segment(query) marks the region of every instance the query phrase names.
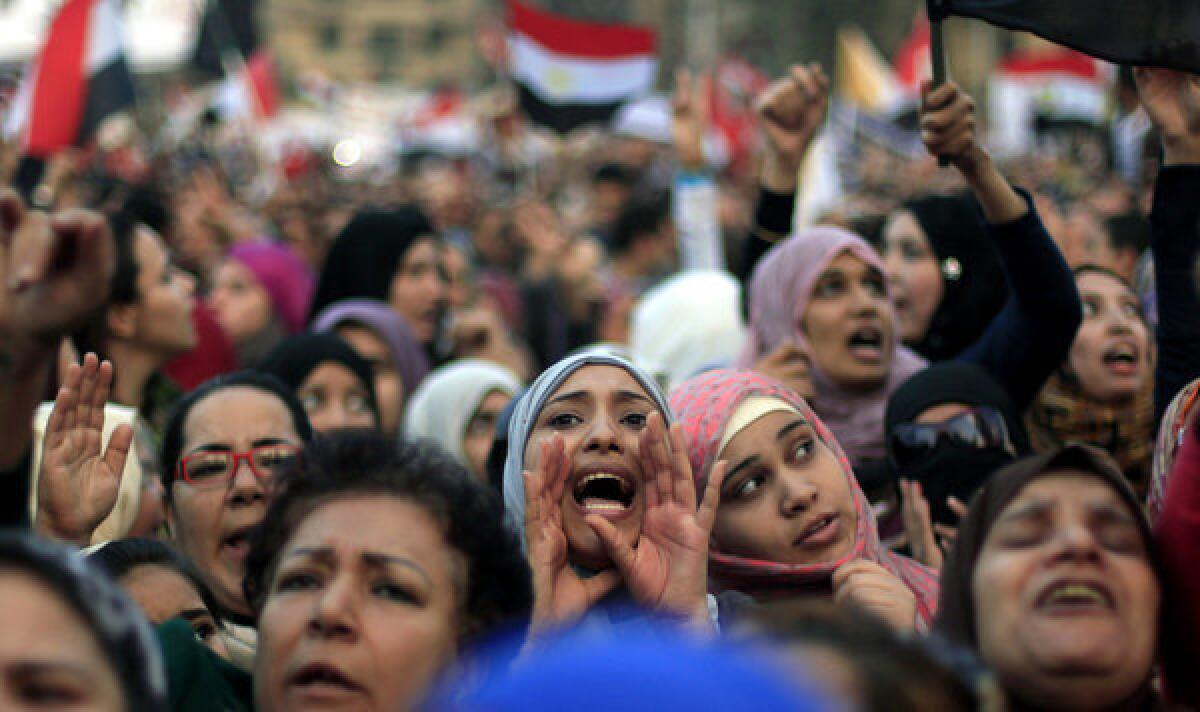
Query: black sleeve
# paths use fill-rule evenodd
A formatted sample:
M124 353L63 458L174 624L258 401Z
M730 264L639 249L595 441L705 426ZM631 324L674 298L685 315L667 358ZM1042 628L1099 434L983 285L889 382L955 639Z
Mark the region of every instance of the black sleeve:
M1155 273L1155 287L1159 316L1157 331L1158 358L1155 375L1155 417L1159 420L1175 394L1192 380L1200 376L1200 299L1194 274L1200 234L1200 165L1163 166L1158 175L1151 217L1151 244Z
M742 256L735 275L743 286L743 305L749 304L748 292L750 278L758 261L777 241L786 237L791 233L796 201L795 192L787 193L776 193L760 186L758 201L756 206L754 226L744 242Z
M31 524L29 515L30 471L32 464L32 447L25 452L18 464L10 469L0 471L0 528L28 528Z
M1012 290L1008 300L982 336L955 359L975 362L991 374L1009 393L1018 409L1023 411L1032 402L1048 377L1066 358L1082 318L1082 307L1072 271L1043 225L1027 192L1017 189L1029 207L1027 213L1012 221L987 226Z

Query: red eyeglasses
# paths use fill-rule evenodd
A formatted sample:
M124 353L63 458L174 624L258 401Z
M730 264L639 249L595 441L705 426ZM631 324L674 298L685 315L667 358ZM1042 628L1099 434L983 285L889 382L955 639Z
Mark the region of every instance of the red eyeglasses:
M179 462L177 472L187 483L197 487L213 487L222 485L233 478L240 462L244 459L258 479L268 480L291 464L299 456L300 448L286 443L257 446L246 452L238 453L230 451L203 451L194 453L183 458Z

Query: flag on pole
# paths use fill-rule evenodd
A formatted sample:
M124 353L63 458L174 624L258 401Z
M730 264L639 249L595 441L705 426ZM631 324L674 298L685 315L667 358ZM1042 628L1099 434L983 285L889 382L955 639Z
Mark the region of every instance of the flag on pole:
M1200 73L1200 3L1193 0L930 0L930 13L975 17L1006 28L1031 32L1049 40L1117 64L1159 66Z
M117 0L66 0L52 21L42 50L31 65L12 107L6 133L19 136L22 154L37 158L46 158L67 147L84 145L105 118L135 103L135 92L133 79L126 60L121 22L121 8Z
M213 105L220 114L228 118L262 119L275 116L280 102L279 85L273 57L269 50L260 44L257 20L257 0L208 0L190 63L193 69L202 78L223 80L215 91Z
M644 27L587 22L547 13L516 0L508 0L510 73L518 88L521 107L531 120L563 134L584 124L607 122L624 102L652 90L657 73L656 33Z

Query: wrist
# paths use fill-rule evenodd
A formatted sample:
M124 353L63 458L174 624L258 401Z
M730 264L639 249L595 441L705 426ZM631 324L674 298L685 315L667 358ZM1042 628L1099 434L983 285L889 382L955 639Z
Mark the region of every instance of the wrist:
M760 183L762 187L774 193L787 194L794 193L797 188L800 165L779 158L773 153L769 153L764 159L760 175Z
M990 153L977 145L960 155L952 158L951 161L967 182L973 185L977 183L994 170L994 166Z
M1200 137L1188 136L1180 136L1178 137L1164 137L1162 144L1163 154L1163 166L1172 165L1200 164Z

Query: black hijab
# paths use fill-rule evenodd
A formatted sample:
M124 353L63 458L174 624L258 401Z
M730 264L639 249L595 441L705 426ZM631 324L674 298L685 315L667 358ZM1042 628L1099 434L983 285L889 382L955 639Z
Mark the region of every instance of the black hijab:
M0 531L0 566L29 574L54 591L85 624L115 672L124 694L126 709L151 712L165 711L167 707L167 682L165 668L153 631L136 605L104 575L89 565L80 553L28 534Z
M902 206L905 211L911 212L925 234L936 256L944 287L942 299L934 313L925 336L910 347L932 363L952 358L976 341L1003 307L1009 291L1004 271L977 201L970 195L949 196L931 195L907 202Z
M939 606L933 629L953 642L966 646L978 654L980 649L976 627L976 614L972 591L972 581L982 548L992 527L1007 507L1029 483L1043 476L1067 470L1080 471L1095 476L1113 489L1135 517L1156 572L1160 569L1153 560L1154 547L1150 529L1140 503L1117 465L1108 454L1092 446L1073 445L1056 451L1027 457L996 471L972 501L969 512L960 525L956 542L947 559L941 577Z
M888 458L893 477L919 481L930 504L932 518L936 522L953 525L958 520L945 503L947 497L953 496L965 503L991 473L1015 458L1030 453L1029 440L1020 414L1005 390L982 368L972 362L946 361L932 366L914 375L891 395L885 414L885 429L889 451L893 448L891 436L897 425L912 422L928 408L948 403L960 403L970 406L985 406L997 410L1004 418L1016 455L997 450L978 450L942 440L929 454L902 471L895 471L894 459Z
M433 225L417 207L406 206L390 210L371 209L358 212L338 235L326 258L309 311L310 322L328 305L345 299L370 298L387 302L390 285L403 256L419 237L436 235Z
M371 409L375 416L376 424L380 421L374 386L374 377L371 365L339 337L330 333L304 333L289 338L280 343L263 361L257 370L276 377L295 392L299 390L309 375L321 365L330 362L341 364L353 372L366 392Z

